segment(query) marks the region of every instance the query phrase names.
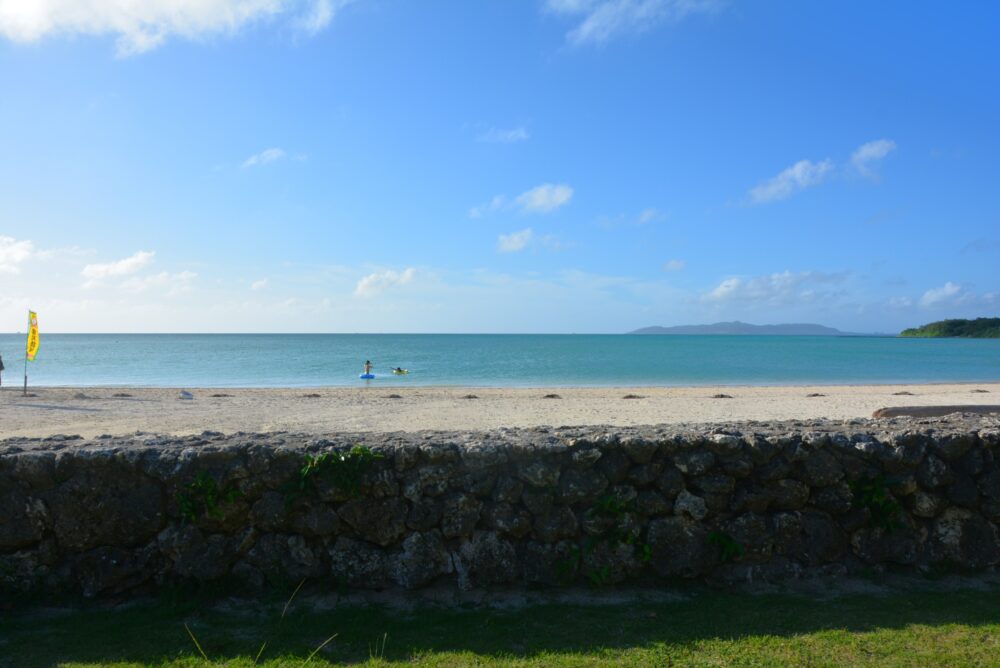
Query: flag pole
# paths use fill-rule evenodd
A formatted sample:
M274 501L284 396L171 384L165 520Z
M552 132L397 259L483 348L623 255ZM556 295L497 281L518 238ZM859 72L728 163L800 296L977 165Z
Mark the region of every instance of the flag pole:
M27 380L28 342L30 339L31 324L30 321L30 308L28 311L28 326L26 332L26 342L24 364L24 377L23 396L27 396Z

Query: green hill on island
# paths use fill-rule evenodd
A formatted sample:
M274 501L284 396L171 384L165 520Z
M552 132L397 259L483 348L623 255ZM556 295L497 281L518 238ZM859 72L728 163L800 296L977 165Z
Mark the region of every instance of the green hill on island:
M962 319L951 319L934 322L920 327L907 329L901 332L900 337L956 337L979 338L1000 338L1000 318L978 318L974 320Z

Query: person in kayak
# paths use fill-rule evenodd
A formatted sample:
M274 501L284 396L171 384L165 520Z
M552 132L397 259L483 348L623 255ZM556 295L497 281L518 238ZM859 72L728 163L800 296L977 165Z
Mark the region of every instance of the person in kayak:
M396 374L403 374L407 373L407 371L398 366L392 370Z

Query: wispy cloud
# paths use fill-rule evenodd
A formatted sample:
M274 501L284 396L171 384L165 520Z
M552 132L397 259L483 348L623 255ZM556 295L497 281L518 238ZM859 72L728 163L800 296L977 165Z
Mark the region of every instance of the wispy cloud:
M484 204L470 208L468 214L470 218L480 218L484 216L498 211L507 206L508 202L507 198L503 195L497 195L488 202Z
M654 208L646 208L634 216L622 213L612 216L602 216L597 219L596 224L602 227L609 229L626 226L642 226L654 222L666 220L669 214Z
M286 152L280 148L270 148L251 156L241 163L241 168L248 168L256 166L261 166L281 159L286 156Z
M492 127L485 130L478 134L476 138L478 142L493 143L513 143L527 140L530 136L525 127L518 127L506 129Z
M623 35L641 33L663 24L676 23L690 15L715 10L722 4L716 0L546 0L545 9L550 13L572 18L579 22L566 35L567 41L574 45L601 44Z
M903 296L896 296L889 298L887 303L890 309L908 309L912 307L913 301L909 297Z
M17 240L11 237L5 236L0 236L0 273L6 273L15 274L20 272L20 265L28 259L32 254L34 250L33 243L29 240Z
M295 28L313 34L325 28L333 19L338 9L348 4L347 0L172 0L44 0L0 0L0 34L13 42L31 43L55 35L115 36L118 56L128 56L151 51L172 38L199 40L218 35L232 35L251 24L284 18Z
M267 287L269 282L268 279L264 278L253 282L250 286L250 289L254 291L258 291L263 289Z
M175 296L189 291L192 287L192 283L197 276L195 272L185 271L177 273L170 273L166 271L146 276L133 276L123 282L120 287L128 292L139 293L150 289L159 288L164 289L167 296Z
M154 258L156 252L148 251L138 251L132 255L123 259L107 263L88 264L82 268L81 275L88 280L84 287L91 287L99 281L104 279L124 276L132 274L147 266Z
M498 195L492 198L489 202L470 208L468 214L470 218L478 218L504 210L516 209L523 213L549 213L569 203L574 193L573 187L563 184L553 184L545 183L522 193L512 200L505 195Z
M775 306L802 303L812 303L826 297L830 291L821 288L822 285L840 283L846 278L846 274L833 274L818 272L806 272L794 273L786 271L749 278L731 277L723 280L712 290L702 295L702 300L706 302L738 302L746 306Z
M505 235L499 234L497 248L499 252L506 253L517 252L523 250L532 240L534 236L533 232L531 228L527 228L520 231Z
M749 191L750 201L755 204L760 204L785 199L797 192L818 185L827 177L834 167L832 160L826 159L816 163L806 160L801 160L766 182L755 187Z
M1000 252L1000 239L988 239L982 238L971 241L961 249L961 254Z
M392 270L372 273L359 280L354 291L356 297L369 298L377 296L390 288L405 285L413 281L417 271L411 267L399 272Z
M638 225L643 225L652 222L662 220L666 218L666 214L654 208L647 208L641 211L637 219Z
M686 263L684 260L672 259L663 264L663 271L668 272L677 272L682 270L686 267Z
M570 186L563 184L550 184L546 183L529 190L516 197L515 202L524 213L549 213L568 203L572 198L574 191Z
M890 153L896 149L896 145L894 141L886 139L878 139L864 144L854 151L851 157L851 163L858 172L863 175L870 178L876 178L875 165Z

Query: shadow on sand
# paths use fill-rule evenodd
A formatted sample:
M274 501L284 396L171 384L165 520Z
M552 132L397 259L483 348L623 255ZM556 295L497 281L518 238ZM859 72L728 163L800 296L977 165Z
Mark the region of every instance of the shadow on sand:
M19 407L34 408L48 410L74 411L79 412L103 412L104 409L98 408L83 407L42 404L22 403L12 404Z

